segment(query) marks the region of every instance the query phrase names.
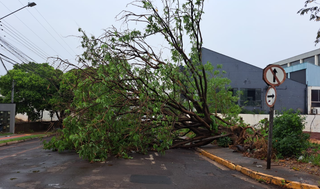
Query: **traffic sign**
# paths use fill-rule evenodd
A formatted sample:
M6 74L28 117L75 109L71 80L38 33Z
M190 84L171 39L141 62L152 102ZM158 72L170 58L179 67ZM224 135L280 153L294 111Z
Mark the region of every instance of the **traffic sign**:
M276 89L274 87L270 86L267 91L266 93L265 100L266 98L266 103L269 107L273 107L276 101Z
M263 80L269 85L274 87L277 86L281 85L285 80L286 78L286 74L284 70L281 66L277 65L268 65L263 71Z

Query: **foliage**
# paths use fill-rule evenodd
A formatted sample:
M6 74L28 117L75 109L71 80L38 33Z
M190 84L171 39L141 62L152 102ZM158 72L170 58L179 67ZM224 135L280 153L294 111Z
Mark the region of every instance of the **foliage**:
M226 137L222 138L219 138L217 144L218 142L218 146L225 147L227 147L232 144L232 141L230 137Z
M320 166L320 144L312 143L309 142L308 149L309 150L304 150L298 160L299 162L308 163L312 163L313 165Z
M50 110L51 106L48 102L59 87L59 77L63 74L61 70L56 70L51 66L46 63L38 64L31 62L27 64L15 65L13 69L9 70L8 74L0 77L0 92L4 97L3 102L11 102L12 79L14 79L15 84L14 91L14 102L20 102L16 104L16 113L27 113L28 117L32 120L36 120L41 117L40 112L42 110Z
M284 156L296 156L300 154L304 150L308 147L308 143L309 135L304 133L303 132L305 117L304 117L298 113L293 113L292 109L284 112L280 116L276 116L274 119L273 134L273 138L272 143L273 147L279 155Z
M132 151L144 153L151 149L161 152L169 148L188 148L207 144L220 137L225 137L221 134L223 129L235 124L239 121L238 114L241 110L235 103L238 98L233 96L228 87L230 80L224 77L221 65L215 68L209 63L203 64L201 52L203 43L201 34L200 23L203 12L203 0L189 0L183 3L177 1L171 2L163 0L163 8L158 8L149 0L134 1L131 5L141 8L144 13L136 13L124 10L120 16L127 26L134 22L133 28L143 23L142 31L128 28L122 31L110 27L101 37L87 36L83 29L78 29L82 34L82 40L81 44L85 51L79 58L79 63L82 68L81 78L73 91L74 99L67 112L72 113L63 121L64 127L60 136L45 144L45 148L50 149L55 148L62 150L74 147L81 157L94 161L106 159L110 155L127 158ZM168 44L162 49L151 48L158 45L151 43L154 37L160 37ZM188 54L185 49L184 43L190 43L191 50ZM171 57L161 56L165 49L170 51ZM220 112L225 119L220 118Z
M320 21L319 10L320 12L320 7L316 5L318 5L318 4L317 0L306 0L304 8L300 9L298 12L298 14L302 15L310 13L310 22L311 20L316 21ZM315 42L317 44L319 42L320 38L320 30L318 30Z
M74 95L74 91L77 86L81 80L82 75L80 74L82 73L81 69L72 69L60 76L59 81L59 87L57 91L53 94L49 101L50 107L51 112L56 114L57 118L59 119L61 123L66 116L66 112L65 110L69 109L73 101Z

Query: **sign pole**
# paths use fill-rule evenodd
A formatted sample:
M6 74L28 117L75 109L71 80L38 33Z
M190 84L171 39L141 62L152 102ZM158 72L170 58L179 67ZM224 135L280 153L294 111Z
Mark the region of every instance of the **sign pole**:
M284 82L286 78L286 74L284 69L281 66L277 65L268 65L267 67L263 69L263 79L269 87L266 93L266 98L265 96L266 104L270 107L269 118L269 124L268 139L267 160L267 169L270 169L271 167L272 145L272 131L273 127L274 111L274 105L277 97L275 87L280 85Z
M274 110L274 106L272 106L271 108L270 106L269 118L269 122L268 139L268 144L267 161L267 169L270 169L271 167L271 163L272 147L272 132L273 126Z

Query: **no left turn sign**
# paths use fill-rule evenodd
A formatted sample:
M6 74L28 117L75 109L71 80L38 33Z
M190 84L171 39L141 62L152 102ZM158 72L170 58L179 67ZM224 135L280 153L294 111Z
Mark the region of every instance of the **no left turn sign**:
M281 85L285 80L286 78L286 74L284 70L281 66L277 65L268 65L263 71L263 80L269 85L274 87L277 86Z

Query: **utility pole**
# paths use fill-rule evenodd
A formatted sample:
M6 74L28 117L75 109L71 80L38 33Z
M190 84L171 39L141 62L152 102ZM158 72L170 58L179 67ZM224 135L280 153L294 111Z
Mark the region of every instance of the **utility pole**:
M36 5L37 4L33 2L29 2L27 5L13 12L11 12L11 13L4 16L0 18L1 21L2 19L7 17L8 16L13 14L27 7L32 7ZM14 80L12 77L12 84L11 99L11 103L14 103ZM4 67L7 71L7 73L9 73L4 64L0 56L0 59Z
M12 81L12 85L11 96L11 103L14 103L14 78Z

